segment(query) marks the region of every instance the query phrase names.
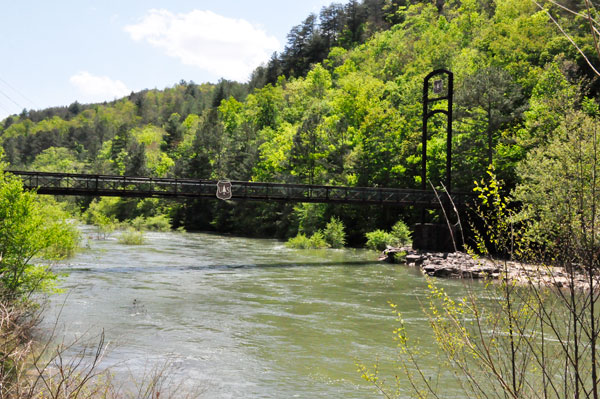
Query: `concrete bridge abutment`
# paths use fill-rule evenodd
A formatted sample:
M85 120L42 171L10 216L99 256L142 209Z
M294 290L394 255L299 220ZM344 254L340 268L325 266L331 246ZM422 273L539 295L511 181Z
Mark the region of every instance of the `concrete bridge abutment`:
M449 226L445 224L421 223L414 226L413 241L413 249L417 250L437 252L454 252L462 249L462 245L460 233L457 228L452 228L452 235ZM452 243L455 242L456 246Z

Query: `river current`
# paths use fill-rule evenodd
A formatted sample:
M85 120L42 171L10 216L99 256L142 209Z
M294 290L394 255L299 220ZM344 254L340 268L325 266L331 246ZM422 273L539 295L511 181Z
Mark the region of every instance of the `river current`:
M356 363L371 365L378 360L384 375L393 376L396 351L393 332L397 322L388 302L396 303L415 335L427 340L429 328L421 310L427 294L427 282L418 270L401 265L390 265L375 261L377 253L365 250L294 250L275 240L239 238L197 233L146 233L143 246L126 246L116 240L117 233L105 240L97 240L92 228L84 228L86 247L74 257L58 264L55 270L66 273L60 284L65 293L51 296L42 328L48 330L58 321L58 337L67 341L83 336L91 340L104 330L109 347L103 364L110 367L117 377L138 378L150 368L167 363L170 375L204 392L202 398L380 398L371 385L361 380ZM445 280L441 284L450 290L460 290L463 283Z

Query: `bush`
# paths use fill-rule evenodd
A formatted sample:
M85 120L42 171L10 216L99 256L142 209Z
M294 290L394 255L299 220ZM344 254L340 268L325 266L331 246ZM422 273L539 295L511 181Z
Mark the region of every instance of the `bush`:
M332 217L330 221L327 225L323 233L324 238L328 245L333 248L341 248L345 246L346 240L346 236L345 229L343 224L338 218Z
M171 222L170 218L166 215L158 215L146 218L144 226L146 230L155 231L171 231Z
M322 232L321 231L317 231L311 236L310 241L310 248L317 249L326 248L330 247L329 246Z
M139 216L131 220L122 224L122 225L126 227L128 227L129 226L138 231L141 231L145 229L145 225L146 221L144 217L140 216Z
M411 243L411 233L407 225L403 221L399 221L392 227L392 232L388 232L379 229L372 232L366 233L367 242L366 243L366 247L375 250L382 251L388 247L400 247Z
M569 195L561 195L565 182L555 178L555 187L548 187L559 191L561 198L553 198L557 221L571 224L562 240L551 247L540 248L536 236L531 235L530 225L539 221L534 219L517 219L519 207L502 194L503 190L493 171L489 171L489 181L475 182L480 202L475 206L475 214L481 219L474 223L473 239L478 253L466 248L473 257L485 256L489 265L501 271L498 284L487 284L477 287L466 283L459 293L452 295L428 279L429 295L421 308L434 336L426 339L438 348L424 351L421 345L422 330L413 330L412 323L405 323L399 306L391 304L399 325L394 330L394 345L398 345L397 369L393 370L397 386L387 386L377 370L358 364L362 377L373 384L385 398L424 397L447 397L446 384L438 379L454 376L463 393L453 393L453 397L480 398L596 398L600 389L600 379L588 377L597 373L599 356L589 349L598 347L598 326L600 322L598 284L600 243L593 235L598 234L593 222L599 219L598 209L585 200L589 193L581 186L599 187L600 150L595 146L592 160L587 152L575 154L573 160L584 163L579 171L569 177L579 190ZM586 213L560 215L560 211L571 211L571 206ZM597 171L588 176L586 172L587 162L592 162L591 169ZM492 253L504 253L506 258L498 260ZM543 259L551 259L552 263L544 263ZM551 197L553 191L544 193ZM551 212L551 207L542 211Z
M289 239L286 243L286 246L297 249L305 249L310 248L310 238L306 237L307 236L302 233L298 233L298 235Z
M82 216L85 223L93 225L97 227L98 237L102 236L104 239L115 230L117 223L116 218L107 216L108 208L112 204L101 200L100 202L94 199Z
M308 203L302 203L294 207L294 214L298 221L298 227L300 232L310 235L318 231L322 226L322 222L324 219L325 208L324 204Z
M390 233L379 229L372 232L366 233L367 242L366 243L367 248L376 250L380 251L384 250L388 246L393 246L396 241L395 237Z
M126 226L130 226L139 231L171 231L171 222L169 217L165 215L158 215L154 216L145 218L143 216L139 216L125 224Z
M286 246L297 249L314 249L327 248L328 246L327 242L326 242L322 232L318 231L317 232L310 237L310 238L303 234L304 233L300 233L295 237L291 238L286 242Z
M126 245L142 245L144 242L144 238L143 233L132 228L131 228L122 232L118 239L119 243Z
M394 246L403 246L411 244L412 240L411 237L411 233L408 227L404 222L400 220L393 226L391 234L394 238L395 242Z

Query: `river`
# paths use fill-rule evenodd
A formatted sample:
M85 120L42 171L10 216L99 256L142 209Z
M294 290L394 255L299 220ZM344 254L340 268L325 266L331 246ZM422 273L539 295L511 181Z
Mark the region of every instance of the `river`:
M123 246L113 237L106 240L85 239L87 248L57 266L56 271L67 272L60 284L66 293L51 296L42 328L49 330L58 318L58 336L68 340L80 336L94 337L103 329L110 346L103 364L110 366L117 376L126 374L138 378L148 368L168 362L170 374L203 391L206 398L379 398L372 386L361 380L355 362L371 365L378 359L385 374L393 375L396 353L392 330L398 325L387 301L396 303L413 332L426 341L430 330L421 310L427 292L426 281L418 270L401 265L390 265L374 261L378 254L365 250L293 250L276 240L240 238L206 234L169 232L165 233L145 233L146 243L140 246ZM464 289L459 281L442 281L449 291ZM86 236L93 236L91 228L84 228Z

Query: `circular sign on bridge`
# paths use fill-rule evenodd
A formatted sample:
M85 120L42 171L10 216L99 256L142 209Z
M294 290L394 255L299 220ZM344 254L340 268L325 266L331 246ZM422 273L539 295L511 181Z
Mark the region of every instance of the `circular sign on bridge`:
M216 194L217 198L218 198L222 200L227 200L231 199L232 195L232 186L230 181L228 180L220 180L217 184L217 190Z

